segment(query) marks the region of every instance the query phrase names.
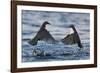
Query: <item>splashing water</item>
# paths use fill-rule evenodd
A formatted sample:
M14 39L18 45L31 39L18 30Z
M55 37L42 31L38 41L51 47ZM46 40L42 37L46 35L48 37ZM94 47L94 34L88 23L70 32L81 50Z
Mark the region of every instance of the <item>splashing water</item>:
M90 59L90 14L88 13L80 13L64 12L56 12L40 11L24 10L22 10L22 62L35 62L52 61L69 60L83 60ZM56 44L52 44L46 43L42 41L39 41L37 45L33 46L28 43L30 40L31 39L35 36L41 25L45 20L51 23L52 25L46 27L48 28L46 28L55 39L59 41L60 40L64 38L67 34L68 33L68 29L67 26L71 25L69 24L74 24L78 32L84 48L80 51L80 49L81 48L77 47L77 44L73 45L64 45L63 43L59 42Z

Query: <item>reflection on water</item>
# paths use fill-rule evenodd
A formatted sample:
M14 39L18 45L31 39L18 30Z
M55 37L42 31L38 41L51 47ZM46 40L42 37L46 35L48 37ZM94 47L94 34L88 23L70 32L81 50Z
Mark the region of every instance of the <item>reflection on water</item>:
M85 60L90 58L90 14L88 13L80 13L64 12L56 12L40 11L23 10L22 11L22 62L34 62L41 61L39 62L44 61L54 61L58 60L56 61L65 60ZM41 25L44 21L47 21L51 23L52 25L47 26L47 28L46 28L50 33L56 40L60 40L64 38L69 32L69 28L67 27L71 24L74 24L78 32L84 48L80 51L79 49L81 48L77 47L77 44L73 45L65 45L59 41L57 44L49 44L42 41L39 41L37 45L33 46L32 46L27 42L35 36Z

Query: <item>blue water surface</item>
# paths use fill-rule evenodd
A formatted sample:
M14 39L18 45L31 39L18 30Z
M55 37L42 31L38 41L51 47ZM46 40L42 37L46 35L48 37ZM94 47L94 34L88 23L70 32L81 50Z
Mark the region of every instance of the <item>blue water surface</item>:
M49 61L53 61L70 60L85 60L90 59L90 14L88 13L83 13L67 12L63 12L43 11L26 10L22 10L22 41L22 62L38 62ZM46 28L55 39L59 41L58 43L56 44L50 44L43 41L39 41L37 45L33 46L28 43L30 39L34 38L34 37L38 31L40 27L44 21L47 21L53 25L48 25ZM69 29L68 26L72 24L75 25L76 28L79 34L80 38L82 42L83 47L81 51L77 44L71 45L65 45L62 43L60 41L62 39L69 33ZM35 52L37 53L34 53ZM40 54L42 55L39 55Z

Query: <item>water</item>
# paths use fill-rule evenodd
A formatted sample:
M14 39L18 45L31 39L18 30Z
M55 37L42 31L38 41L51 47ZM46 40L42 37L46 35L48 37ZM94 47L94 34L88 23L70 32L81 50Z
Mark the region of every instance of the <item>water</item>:
M22 10L22 62L38 62L49 61L72 60L86 60L90 58L90 14L88 13L80 13L64 12L56 12L40 11L24 10ZM43 41L39 41L37 45L33 46L28 43L28 41L34 37L42 24L45 21L47 21L53 25L48 25L46 29L47 29L54 38L59 41L59 42L55 44L50 44ZM69 33L69 29L68 26L72 24L75 25L76 28L78 32L84 48L81 51L80 48L76 45L78 44L72 45L65 45L62 43L60 41L62 39Z

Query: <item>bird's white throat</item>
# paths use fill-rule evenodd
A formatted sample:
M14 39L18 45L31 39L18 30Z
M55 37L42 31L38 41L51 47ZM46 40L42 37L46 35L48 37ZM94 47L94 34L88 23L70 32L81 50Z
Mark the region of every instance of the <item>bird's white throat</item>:
M52 25L47 25L45 29L47 30L51 30L52 29Z
M73 32L75 31L71 28L69 28L69 34L75 33Z

